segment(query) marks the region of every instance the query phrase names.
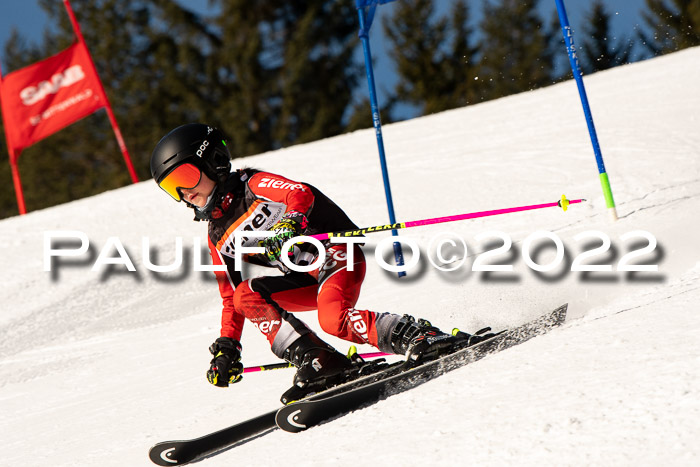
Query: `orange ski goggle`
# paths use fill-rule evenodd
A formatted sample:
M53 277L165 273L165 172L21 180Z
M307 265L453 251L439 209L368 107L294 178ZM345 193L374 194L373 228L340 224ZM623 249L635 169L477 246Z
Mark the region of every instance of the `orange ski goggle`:
M167 193L178 202L181 201L182 197L179 189L190 189L195 187L200 183L202 171L193 164L189 163L185 163L177 167L167 175L164 179L159 182L159 186Z

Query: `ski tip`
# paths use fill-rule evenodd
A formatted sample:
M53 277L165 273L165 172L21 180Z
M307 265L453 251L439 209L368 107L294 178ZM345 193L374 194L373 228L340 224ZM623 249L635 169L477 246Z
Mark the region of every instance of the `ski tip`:
M171 466L184 464L194 459L190 456L179 457L178 442L165 442L154 445L149 452L149 458L154 464L162 466Z

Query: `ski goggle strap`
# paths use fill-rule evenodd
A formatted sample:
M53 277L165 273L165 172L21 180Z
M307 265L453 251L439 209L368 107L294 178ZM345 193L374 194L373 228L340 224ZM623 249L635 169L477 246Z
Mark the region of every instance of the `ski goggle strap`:
M178 189L190 189L196 187L199 183L202 175L201 170L191 163L186 163L177 167L167 175L159 184L162 189L178 202L182 199L181 195Z

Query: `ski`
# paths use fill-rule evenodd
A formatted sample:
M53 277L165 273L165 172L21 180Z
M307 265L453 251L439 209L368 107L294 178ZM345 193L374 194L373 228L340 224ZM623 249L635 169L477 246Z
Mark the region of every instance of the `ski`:
M532 338L547 332L565 321L568 305L565 304L538 319L502 333L490 339L454 352L407 370L395 365L384 371L340 385L284 407L278 410L275 419L277 426L286 431L298 432L371 404L390 396L410 389L450 371L481 359L486 356L520 344Z
M276 429L275 416L278 408L270 412L195 439L167 441L158 443L150 449L149 454L151 461L160 466L170 466L181 465L204 458L212 454L232 447L254 437L263 435L269 431ZM348 377L355 377L359 374L373 374L389 367L381 361L365 361Z
M185 464L226 448L276 428L275 421L276 409L267 413L195 439L162 442L155 445L150 449L149 454L151 461L160 466L172 466Z
M552 312L526 324L499 334L490 339L427 362L407 370L403 361L386 365L383 369L315 394L299 401L223 429L195 439L159 442L150 449L149 456L152 462L161 466L182 465L208 456L264 434L278 427L286 431L298 432L411 388L445 373L478 360L486 356L522 343L531 338L545 333L564 322L566 317L567 305L563 305Z

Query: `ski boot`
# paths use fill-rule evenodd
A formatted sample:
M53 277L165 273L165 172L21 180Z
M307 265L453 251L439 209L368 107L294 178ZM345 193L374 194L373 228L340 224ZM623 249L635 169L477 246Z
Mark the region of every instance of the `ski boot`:
M459 342L463 341L462 337L450 335L431 325L429 321L422 319L416 320L411 316L405 315L398 321L391 334L391 346L394 353L406 356L407 366L415 365L425 361L432 360L451 352Z
M308 333L299 338L285 350L283 358L298 368L294 377L293 386L283 393L280 400L285 405L344 382L352 371L354 367L351 361L313 333Z
M484 328L472 335L455 328L450 336L432 325L429 321L423 319L415 320L412 316L404 315L398 322L391 335L391 345L394 352L406 356L407 366L415 365L425 361L432 360L466 347L471 346L495 336L501 333L491 333L491 327Z

